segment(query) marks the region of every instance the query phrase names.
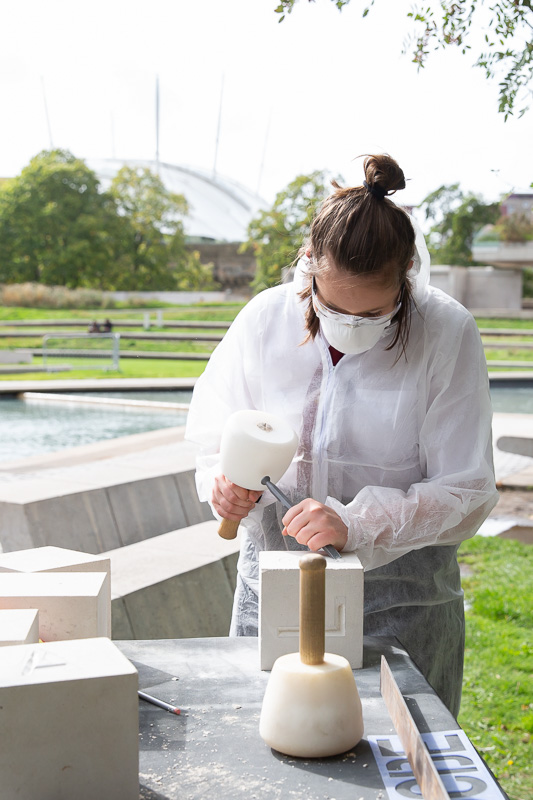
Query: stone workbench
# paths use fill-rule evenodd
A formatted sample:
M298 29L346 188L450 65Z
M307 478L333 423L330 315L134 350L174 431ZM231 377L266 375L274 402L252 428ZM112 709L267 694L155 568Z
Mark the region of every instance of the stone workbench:
M140 797L144 800L232 800L260 798L264 800L299 798L306 800L385 800L387 796L367 735L392 736L395 731L380 692L380 656L384 653L421 733L460 730L457 722L435 694L403 650L383 640L365 639L363 668L354 673L362 702L365 731L362 741L349 753L325 759L302 759L285 756L269 748L259 736L259 720L263 696L270 673L259 670L258 640L254 638L213 638L172 640L120 641L115 643L139 670L139 689L181 708L180 717L140 700Z

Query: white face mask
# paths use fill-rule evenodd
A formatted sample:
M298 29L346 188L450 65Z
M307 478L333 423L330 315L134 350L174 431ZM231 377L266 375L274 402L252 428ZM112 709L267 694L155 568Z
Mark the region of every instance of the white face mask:
M312 300L315 311L320 320L321 329L328 343L337 350L345 354L358 354L368 351L377 344L391 324L393 318L401 307L400 301L393 311L378 318L353 316L334 311L323 305L317 297L313 279L312 294Z
M337 350L345 354L359 354L369 350L376 345L385 333L386 329L390 326L391 322L388 320L372 327L367 325L355 328L349 327L341 323L321 318L320 322L323 333L329 344Z

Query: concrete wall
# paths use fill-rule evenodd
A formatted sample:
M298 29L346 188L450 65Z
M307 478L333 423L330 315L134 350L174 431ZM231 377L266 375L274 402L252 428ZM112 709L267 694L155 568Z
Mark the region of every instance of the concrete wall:
M114 639L190 638L228 635L236 578L236 568L239 544L238 539L230 541L221 539L217 534L218 522L210 521L162 535L106 553L111 562L112 606L112 630Z
M202 263L212 263L214 267L213 272L214 279L224 288L248 287L255 275L256 269L256 261L252 252L239 252L241 243L237 242L217 242L211 243L204 242L187 246L189 250L195 250L199 251Z
M482 241L480 242L474 242L472 249L473 258L478 262L506 268L533 267L533 241L518 242Z
M232 302L245 302L249 296L249 292L238 291L232 291L228 289L227 291L192 291L188 292L158 291L149 292L119 291L108 291L101 293L118 301L122 301L130 299L137 299L141 301L146 301L155 300L168 303L177 304L209 303Z
M37 487L27 483L9 486L11 501L0 501L0 545L4 552L49 545L95 554L141 541L168 531L205 521L213 518L209 505L199 502L194 483L194 469L177 473L77 491L69 491L70 487L61 487L54 482L47 488L41 481Z
M469 309L473 309L477 311L499 309L520 310L522 299L522 274L521 270L501 269L490 267L462 267L439 265L431 268L430 284L442 290L457 300Z

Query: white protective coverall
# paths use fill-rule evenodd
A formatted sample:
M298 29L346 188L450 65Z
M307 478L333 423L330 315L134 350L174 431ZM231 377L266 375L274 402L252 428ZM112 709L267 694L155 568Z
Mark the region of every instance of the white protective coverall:
M417 307L413 309L406 357L386 348L395 333L393 325L372 349L358 355L344 355L335 368L322 333L305 345L304 303L297 296L305 284L305 258L298 264L294 282L266 290L251 300L234 321L194 388L185 437L199 445L196 480L199 498L210 502L215 475L219 474L218 453L222 430L229 415L239 409L261 409L285 418L299 435L300 443L293 463L278 485L296 503L309 496L335 509L349 529L346 551L356 551L365 569L364 634L396 637L454 715L458 714L461 693L464 641L463 597L456 554L460 542L473 536L498 499L492 463L491 408L486 365L477 325L468 311L445 293L429 286L429 256L422 235L417 232L417 255L412 269ZM231 635L257 635L259 550L305 549L292 538L281 534L284 510L267 490L241 525L242 535Z

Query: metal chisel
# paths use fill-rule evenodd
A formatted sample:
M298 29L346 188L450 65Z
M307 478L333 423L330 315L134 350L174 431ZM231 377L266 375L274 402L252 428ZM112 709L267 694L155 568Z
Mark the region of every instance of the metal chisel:
M260 482L267 487L270 491L281 503L287 510L291 509L293 505L287 496L273 483L271 481L269 476L265 476ZM327 545L321 548L333 558L337 559L341 558L340 553L331 545Z

